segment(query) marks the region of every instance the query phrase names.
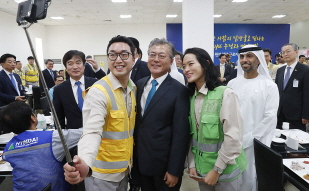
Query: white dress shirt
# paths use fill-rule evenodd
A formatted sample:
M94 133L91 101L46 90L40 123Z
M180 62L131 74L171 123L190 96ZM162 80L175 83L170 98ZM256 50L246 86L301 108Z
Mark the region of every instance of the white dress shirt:
M144 110L147 98L150 91L152 87L152 83L150 82L155 78L151 77L153 76L151 75L150 79L149 79L144 88L144 89L141 99L141 106L142 112L141 110L142 115L144 114ZM166 78L168 74L169 73L167 73L163 75L158 78L154 79L158 82L158 86L157 84L156 89L157 91L158 89L162 83Z
M73 92L74 97L77 104L78 104L78 99L77 90L78 86L74 83L78 82L73 79L71 77L70 80ZM84 74L78 81L82 82L81 83L80 86L83 92L85 89L85 85Z

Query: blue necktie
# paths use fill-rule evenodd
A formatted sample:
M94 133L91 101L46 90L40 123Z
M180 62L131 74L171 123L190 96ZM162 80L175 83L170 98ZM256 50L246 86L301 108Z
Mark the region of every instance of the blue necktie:
M145 111L149 104L152 98L156 91L156 87L158 84L158 83L155 79L151 81L152 85L152 87L147 97L145 106L144 111Z
M77 91L78 102L78 106L82 112L83 105L84 99L83 101L82 94L82 90L80 86L81 82L79 81L78 81L74 83L78 86Z
M54 75L52 70L49 70L53 80L54 80Z
M11 81L17 92L18 92L17 89L17 87L15 81L13 77L13 74L11 73L9 74L11 78Z
M290 76L290 71L291 67L287 67L287 71L284 79L283 90L284 90L289 80Z

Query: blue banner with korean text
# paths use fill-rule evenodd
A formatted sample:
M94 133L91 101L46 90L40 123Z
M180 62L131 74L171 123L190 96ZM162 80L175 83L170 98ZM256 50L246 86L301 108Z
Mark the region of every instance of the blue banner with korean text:
M221 53L231 55L231 61L236 62L238 58L237 53L240 48L248 44L254 44L263 48L268 48L272 50L272 57L274 62L275 54L280 52L281 48L284 44L289 43L290 31L290 24L214 24L214 62L216 65L220 63L218 57ZM176 35L180 33L179 26L178 26L176 31L176 25L183 25L181 24L167 24L167 39L170 40L169 37L173 36L172 42L177 42L174 47L178 50L182 51L182 38L175 39Z

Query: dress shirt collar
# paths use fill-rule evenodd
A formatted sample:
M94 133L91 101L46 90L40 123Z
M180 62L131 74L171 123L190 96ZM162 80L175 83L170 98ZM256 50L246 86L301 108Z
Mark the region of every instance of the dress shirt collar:
M201 94L206 95L207 95L208 91L208 87L207 89L206 84L205 82L202 87L201 86L200 90L197 90L196 88L195 92L195 96L197 96Z
M287 64L286 70L287 68L287 67L291 67L291 71L293 71L295 67L298 62L299 61L295 61L294 63L289 66Z
M11 73L4 69L2 70L5 71L5 72L10 78L9 74L13 73L12 71Z
M84 74L78 81L82 82L80 83L83 84L86 88L85 83ZM74 86L77 81L76 81L70 77L71 86L74 87Z
M226 64L224 63L220 63L220 66L224 66Z
M115 90L119 88L123 88L121 84L117 78L110 72L107 76L109 79L113 88L113 90ZM129 78L128 84L127 87L127 92L130 92L133 88L133 86L135 86L134 82Z
M158 83L157 87L159 87L166 78L169 73L167 73L155 79ZM151 74L150 80L146 83L149 84L151 84L151 81L154 79Z

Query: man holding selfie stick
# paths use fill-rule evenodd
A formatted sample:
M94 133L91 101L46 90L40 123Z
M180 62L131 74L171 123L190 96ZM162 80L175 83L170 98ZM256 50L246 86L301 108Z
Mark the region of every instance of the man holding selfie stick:
M15 65L16 56L15 56L11 54L5 54L0 57L0 63L3 68L3 69L0 73L0 107L5 106L12 102L17 101L26 101L26 99L24 95L25 93L24 87L22 86L22 82L18 74L12 73L15 68L16 64Z

